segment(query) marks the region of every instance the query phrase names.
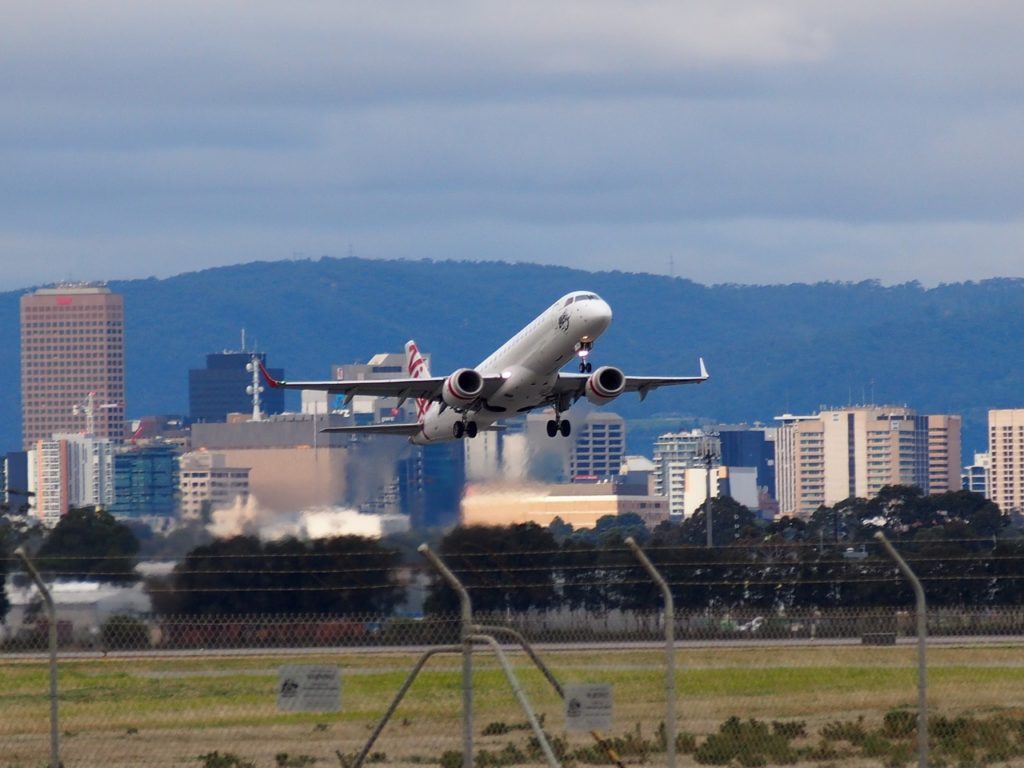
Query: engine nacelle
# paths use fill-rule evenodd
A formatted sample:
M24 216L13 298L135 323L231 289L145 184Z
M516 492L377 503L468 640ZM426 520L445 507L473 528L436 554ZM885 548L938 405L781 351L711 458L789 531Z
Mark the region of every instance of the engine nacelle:
M484 384L482 376L474 369L464 368L456 371L447 378L443 385L442 398L447 406L459 410L469 407L481 394Z
M585 387L587 400L596 405L604 405L620 395L625 390L625 376L620 369L610 366L599 367L588 379Z

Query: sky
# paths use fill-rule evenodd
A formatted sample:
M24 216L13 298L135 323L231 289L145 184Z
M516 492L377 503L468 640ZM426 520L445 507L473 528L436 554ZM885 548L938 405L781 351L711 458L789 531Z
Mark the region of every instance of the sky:
M520 261L673 274L706 283L768 283L829 280L921 281L926 284L1024 274L1024 3L905 0L829 2L598 0L546 2L238 2L73 0L60 4L6 3L0 42L0 290L48 282L159 276L243 261L336 256Z

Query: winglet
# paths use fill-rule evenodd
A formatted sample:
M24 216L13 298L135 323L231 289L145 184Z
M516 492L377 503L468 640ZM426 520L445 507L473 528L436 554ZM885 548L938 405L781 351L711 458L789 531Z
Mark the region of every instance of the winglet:
M703 357L699 357L700 373L700 378L705 380L709 378L709 374L706 368L705 363Z
M280 387L282 382L275 379L270 375L262 360L256 359L259 366L260 373L271 388L276 388Z

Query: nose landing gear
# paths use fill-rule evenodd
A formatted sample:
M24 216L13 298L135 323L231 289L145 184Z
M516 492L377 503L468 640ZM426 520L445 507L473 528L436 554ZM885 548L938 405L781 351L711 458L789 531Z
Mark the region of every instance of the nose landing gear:
M592 342L588 341L580 341L577 347L577 355L580 359L579 366L579 371L582 373L589 373L592 369L592 365L587 359L592 349Z

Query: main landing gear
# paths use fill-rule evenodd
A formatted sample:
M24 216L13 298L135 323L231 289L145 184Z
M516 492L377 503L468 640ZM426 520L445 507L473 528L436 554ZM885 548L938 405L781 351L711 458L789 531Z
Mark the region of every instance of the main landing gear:
M470 438L475 438L478 433L478 427L475 421L459 421L454 423L453 428L453 435L455 439L460 439L464 437Z
M562 420L559 414L555 419L548 420L547 425L547 433L549 437L554 437L560 433L564 437L568 437L571 433L571 423L567 420Z

